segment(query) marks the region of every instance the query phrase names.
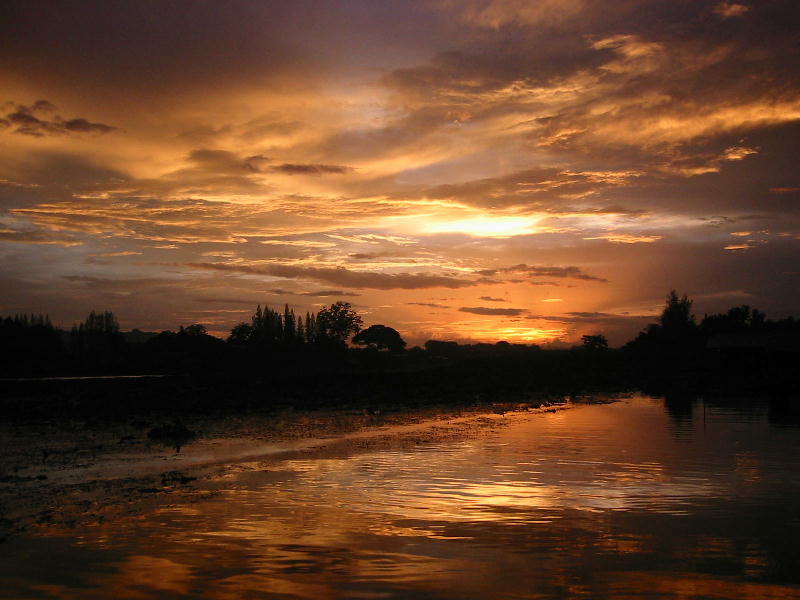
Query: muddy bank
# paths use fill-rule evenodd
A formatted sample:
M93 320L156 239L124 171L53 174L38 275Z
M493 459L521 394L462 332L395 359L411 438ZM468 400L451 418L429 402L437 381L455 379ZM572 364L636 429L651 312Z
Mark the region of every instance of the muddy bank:
M501 426L514 419L545 411L562 410L576 405L567 398L531 403L497 403L458 407L431 406L414 409L258 410L222 415L185 415L178 425L193 434L192 438L177 440L153 435L154 431L172 428L176 423L174 418L156 414L143 414L122 420L60 419L5 422L0 425L0 438L4 441L0 457L0 537L5 538L27 530L45 530L51 527L91 526L122 515L136 515L150 504L207 497L215 492L214 479L231 470L254 469L279 470L280 461L298 457L327 457L395 445L422 444L450 438L465 438ZM579 402L609 402L610 396L575 399Z

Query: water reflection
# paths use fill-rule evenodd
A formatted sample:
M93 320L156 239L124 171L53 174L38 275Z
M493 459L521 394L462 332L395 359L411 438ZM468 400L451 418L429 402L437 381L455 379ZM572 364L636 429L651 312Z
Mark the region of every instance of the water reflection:
M675 419L675 409L657 400L642 398L612 405L582 407L554 414L507 416L508 426L469 440L403 445L368 451L351 450L275 463L255 461L231 469L209 485L217 494L210 499L165 503L113 523L49 538L21 538L6 544L0 575L7 584L0 598L501 598L799 598L800 572L795 544L800 528L800 431L794 427L772 427L765 409L741 411L694 402L694 418ZM696 416L702 409L707 415L705 426ZM684 436L673 435L678 419Z

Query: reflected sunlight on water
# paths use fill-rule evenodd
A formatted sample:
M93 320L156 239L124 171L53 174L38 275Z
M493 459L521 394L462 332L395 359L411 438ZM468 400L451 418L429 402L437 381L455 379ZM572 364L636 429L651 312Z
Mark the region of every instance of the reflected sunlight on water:
M201 501L165 499L159 506L119 521L45 537L26 537L7 542L0 575L6 583L1 598L317 598L642 598L800 598L800 572L794 541L800 529L800 429L770 426L765 412L694 406L666 410L662 400L636 398L615 404L586 406L556 413L508 415L507 426L463 440L336 453L329 457L248 463L229 470L207 485L218 493Z

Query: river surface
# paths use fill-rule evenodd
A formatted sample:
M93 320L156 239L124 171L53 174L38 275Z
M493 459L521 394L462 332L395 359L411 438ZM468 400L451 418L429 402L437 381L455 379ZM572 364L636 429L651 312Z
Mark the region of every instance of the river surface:
M175 598L236 599L423 598L428 599L615 598L800 598L800 428L770 421L766 407L724 408L697 404L666 408L663 400L638 397L611 404L581 406L548 414L508 413L500 425L460 439L336 451L329 455L232 465L200 485L215 490L209 497L155 498L132 514L104 524L18 537L0 544L0 598L121 599Z

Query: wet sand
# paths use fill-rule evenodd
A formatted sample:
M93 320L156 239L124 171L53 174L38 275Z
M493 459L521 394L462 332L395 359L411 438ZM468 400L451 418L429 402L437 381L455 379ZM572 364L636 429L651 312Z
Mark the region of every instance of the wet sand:
M126 422L100 423L77 421L38 423L5 423L0 426L0 540L26 531L43 533L50 527L75 527L102 523L119 516L140 514L150 503L163 502L168 495L183 501L207 498L215 493L215 481L227 471L241 474L251 462L279 469L280 461L298 458L326 458L366 450L428 443L446 439L465 438L500 427L519 417L537 412L563 410L574 405L565 400L540 404L514 403L473 406L468 408L436 407L410 410L302 410L184 418L181 422L198 436L178 449L168 440L155 441L147 436L152 429L170 422L166 419L133 418ZM606 397L583 401L609 401Z

